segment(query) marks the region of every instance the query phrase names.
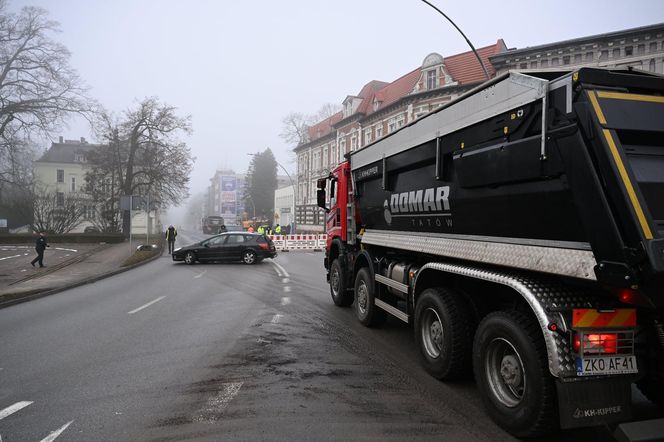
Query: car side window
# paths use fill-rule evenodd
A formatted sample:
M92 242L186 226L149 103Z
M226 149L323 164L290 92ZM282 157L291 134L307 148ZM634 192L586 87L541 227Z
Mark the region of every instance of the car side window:
M211 246L218 246L224 243L225 237L223 236L219 236L217 237L211 238L208 243Z
M229 243L235 244L244 242L245 240L244 235L230 235L229 238Z

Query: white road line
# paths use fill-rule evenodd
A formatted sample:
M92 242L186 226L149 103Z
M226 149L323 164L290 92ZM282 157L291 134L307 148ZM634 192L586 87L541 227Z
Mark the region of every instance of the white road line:
M40 441L41 442L52 442L73 423L73 420L67 423L57 430L56 430L52 432L45 438Z
M271 261L271 263L274 269L277 274L277 276L281 277L283 276L281 272L274 261Z
M76 249L63 248L55 247L55 250L69 251L72 252L78 252L78 250Z
M288 278L283 278L282 281L282 283L286 284L290 282L290 279Z
M226 408L229 403L237 394L244 382L235 382L233 383L228 383L222 384L222 387L218 394L208 400L206 404L199 412L197 416L195 416L193 420L197 422L214 422L218 420L222 411Z
M291 301L289 297L282 297L281 301L281 305L283 306L289 304L290 304Z
M273 261L273 265L278 269L280 270L282 274L278 276L282 276L287 278L290 276L284 267L277 263Z
M165 296L162 296L138 308L128 312L128 314L133 314L138 312L156 303L165 298Z
M208 270L204 270L204 271L199 274L197 274L196 276L192 277L196 279L202 277L207 271Z
M0 420L1 420L22 409L32 404L34 402L30 401L22 401L14 404L2 410L0 410Z
M275 314L272 319L271 322L271 323L275 323L275 324L279 322L281 317L284 315L279 314Z
M284 292L288 292L287 293L291 291L291 287L289 286L284 286L283 289Z
M24 256L25 255L13 255L15 256L11 256L0 258L0 261L3 260Z

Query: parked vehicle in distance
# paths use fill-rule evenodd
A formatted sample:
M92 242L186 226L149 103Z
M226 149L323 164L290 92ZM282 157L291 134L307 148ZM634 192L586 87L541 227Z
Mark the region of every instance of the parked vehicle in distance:
M245 230L239 225L226 225L226 231L229 232L241 232Z
M254 264L266 258L273 258L277 256L276 249L271 239L264 235L254 233L240 232L228 232L208 238L200 242L176 249L172 254L173 261L182 261L190 265L196 262L213 261L241 261L247 264Z
M208 216L202 219L202 230L204 234L218 234L223 232L221 228L224 224L224 218L221 216Z

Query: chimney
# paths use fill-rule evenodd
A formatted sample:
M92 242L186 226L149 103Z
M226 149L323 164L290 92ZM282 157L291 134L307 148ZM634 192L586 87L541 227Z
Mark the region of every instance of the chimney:
M80 137L80 140L81 144L86 144L86 141L84 137Z
M59 143L62 144L63 142L63 136L59 136Z

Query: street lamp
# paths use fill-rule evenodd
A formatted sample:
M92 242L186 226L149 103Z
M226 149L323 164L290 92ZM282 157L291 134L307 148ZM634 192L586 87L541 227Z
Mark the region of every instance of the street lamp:
M285 172L293 188L293 194L294 200L293 205L293 209L295 213L293 213L293 231L290 233L295 233L296 227L296 216L297 194L297 189L290 175L286 169L275 159L276 164ZM254 156L259 155L259 153L248 153L249 156Z

